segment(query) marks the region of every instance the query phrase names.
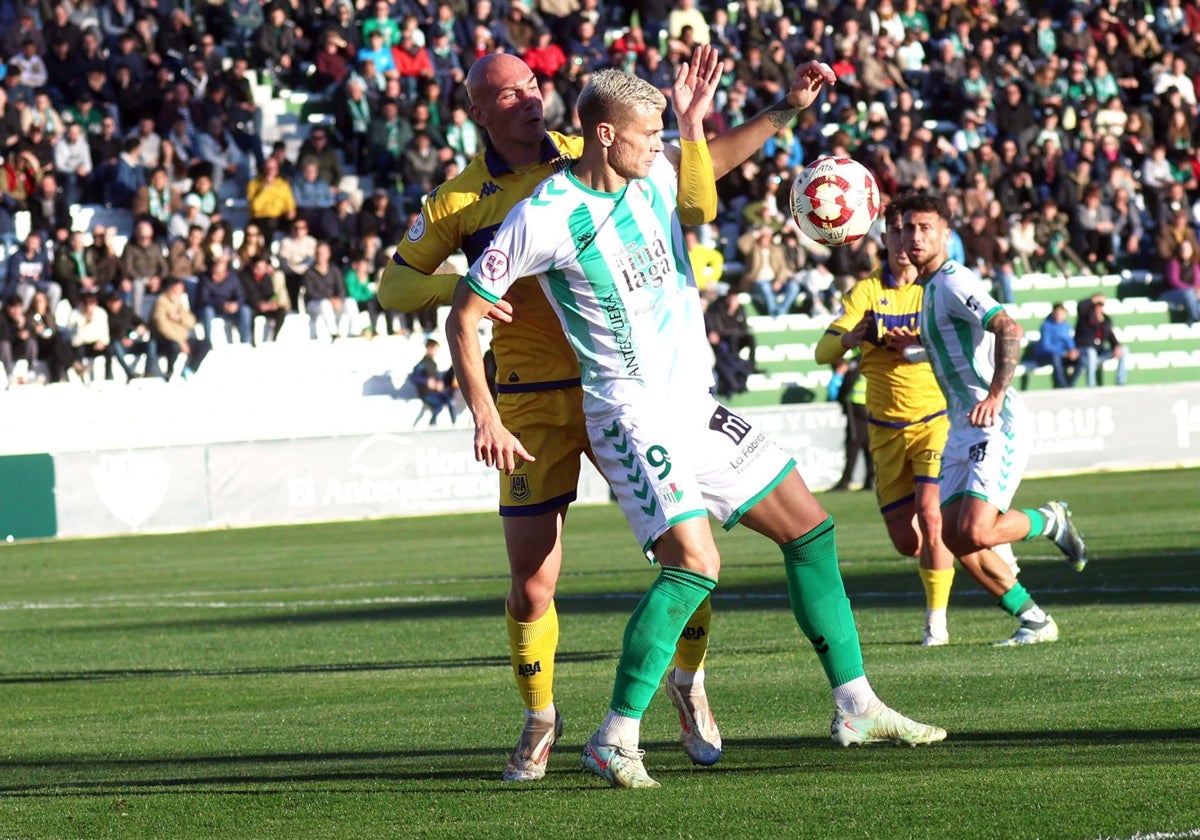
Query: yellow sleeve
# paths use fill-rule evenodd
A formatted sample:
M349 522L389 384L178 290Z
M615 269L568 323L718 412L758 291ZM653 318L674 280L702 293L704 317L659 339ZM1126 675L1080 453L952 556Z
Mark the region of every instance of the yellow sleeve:
M830 325L814 349L814 359L819 364L831 364L842 358L848 352L841 342L843 335L854 329L862 319L864 311L862 298L869 293L867 288L870 284L867 280L858 283L846 294L842 297L843 312Z
M426 275L409 266L399 264L393 260L388 262L382 273L377 294L380 302L386 309L408 313L414 313L431 307L451 304L460 278L457 274Z
M829 365L844 357L847 351L840 341L846 330L835 331L832 325L819 340L814 351L814 359L818 364Z
M703 141L680 140L681 154L677 203L681 225L693 226L710 222L716 218L718 206L713 166L707 143Z

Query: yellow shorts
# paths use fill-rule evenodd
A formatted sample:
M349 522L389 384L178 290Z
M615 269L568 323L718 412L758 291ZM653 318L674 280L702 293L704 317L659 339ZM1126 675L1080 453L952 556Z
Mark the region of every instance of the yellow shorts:
M577 386L563 389L516 393L500 393L497 399L498 411L504 424L537 460L532 462L521 461L512 475L500 474L500 516L533 516L555 509L575 501L582 457L592 458L582 407L582 390Z
M944 413L927 420L896 428L872 423L869 427L870 452L875 464L876 478L876 492L880 510L885 513L914 499L917 483L938 483L942 456L949 430L948 416Z

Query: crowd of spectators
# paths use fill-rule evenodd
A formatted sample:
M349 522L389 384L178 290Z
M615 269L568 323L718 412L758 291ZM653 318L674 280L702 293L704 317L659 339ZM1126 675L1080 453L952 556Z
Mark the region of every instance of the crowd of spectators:
M177 0L5 0L0 3L0 246L9 258L3 294L29 311L36 292L44 292L53 313L60 296L79 310L93 290L103 298L114 293L143 320L169 280L181 280L201 324L224 318L248 342L258 315L277 333L288 311L305 312L334 337L380 321L371 279L431 187L460 170L481 149L481 133L469 120L463 76L477 58L497 49L520 54L539 76L549 129L575 131L574 101L592 72L613 65L637 73L669 93L676 66L700 43L716 43L725 63L709 129L731 128L784 94L795 65L810 58L828 62L839 76L813 109L720 183L718 221L697 231L697 242L724 260L716 270L754 294L761 312L825 311L840 292L878 265L877 241L827 250L799 235L786 212L787 186L805 162L829 153L850 155L873 169L886 196L910 189L938 190L955 212L957 255L993 282L1001 299L1010 300L1013 274L1039 270L1082 273L1151 266L1164 276L1163 296L1191 322L1200 320L1200 250L1196 243L1200 173L1195 77L1200 69L1200 2L1188 0L1074 2L1021 0L605 0L244 0L198 3ZM275 89L305 90L326 114L295 153L284 143L263 144L254 77ZM82 202L127 210L137 227L77 237L72 208ZM341 185L347 172L368 176L374 184L359 206ZM226 218L231 202L245 208L251 224L235 232ZM14 214L28 210L32 233L17 243ZM414 320L384 319L386 330L417 330ZM2 339L13 354L30 353L28 342ZM108 247L115 236L130 238L121 254Z

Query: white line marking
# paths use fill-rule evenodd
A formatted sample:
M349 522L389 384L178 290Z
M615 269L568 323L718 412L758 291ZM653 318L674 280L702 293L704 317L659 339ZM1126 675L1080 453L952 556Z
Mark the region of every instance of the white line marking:
M130 608L153 609L159 608L200 609L289 609L299 607L331 607L463 602L469 599L462 597L384 597L373 598L283 601L178 601L128 600L117 603L106 599L95 601L32 602L0 604L0 611L72 609L117 609Z
M1166 832L1138 833L1127 838L1119 838L1111 836L1098 838L1096 840L1183 840L1183 838L1200 838L1200 829L1193 829L1180 832Z
M99 596L93 600L77 600L0 603L0 612L27 610L118 609L281 609L413 604L460 603L471 600L462 596L381 596L375 597L257 601L253 600L195 600L196 593L168 593L149 596L122 595L114 596ZM1089 588L1038 588L1038 594L1075 594L1086 593L1124 595L1131 594L1200 594L1200 587L1093 587ZM718 590L713 596L719 601L729 603L738 602L787 601L787 593L723 593ZM622 593L560 594L555 598L564 601L624 600L640 599L645 593L631 591ZM847 593L852 599L895 600L920 598L921 592L914 590L905 592L868 591ZM984 599L990 596L982 591L969 591L958 596ZM282 590L244 590L235 594L275 593ZM184 597L190 600L173 600Z

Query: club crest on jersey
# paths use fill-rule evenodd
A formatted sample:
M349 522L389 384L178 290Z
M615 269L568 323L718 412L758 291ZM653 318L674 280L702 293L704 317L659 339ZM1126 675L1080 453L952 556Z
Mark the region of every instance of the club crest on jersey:
M480 269L484 279L493 283L497 283L505 279L508 275L509 261L505 253L497 249L488 249L483 255L480 265Z
M417 242L422 238L426 229L426 220L423 212L416 217L408 231L407 236L408 241Z
M510 497L515 501L521 502L526 500L530 497L531 493L527 477L522 474L515 474L510 477L509 490Z

